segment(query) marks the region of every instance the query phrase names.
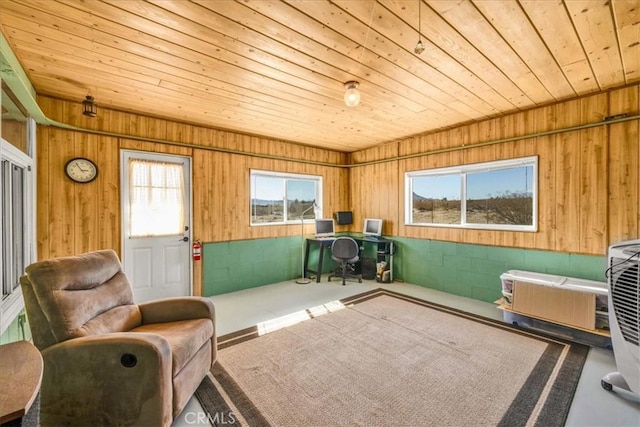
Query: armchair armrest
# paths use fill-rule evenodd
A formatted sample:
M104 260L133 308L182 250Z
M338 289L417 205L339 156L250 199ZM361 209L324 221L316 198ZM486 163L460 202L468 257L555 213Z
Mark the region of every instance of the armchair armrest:
M172 298L167 298L141 303L138 306L142 315L142 324L160 323L184 320L204 318L209 318L215 323L215 309L211 300L203 297L176 297Z
M86 424L91 425L148 425L169 426L172 420L172 368L171 349L166 339L156 334L123 332L77 338L61 342L42 351L44 363L43 387L41 401L42 425Z

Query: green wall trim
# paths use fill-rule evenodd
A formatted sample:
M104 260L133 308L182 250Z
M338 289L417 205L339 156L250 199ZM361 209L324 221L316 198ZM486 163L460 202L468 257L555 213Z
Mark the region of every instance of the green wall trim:
M552 274L605 282L606 257L547 251L512 248L408 238L393 238L396 243L397 251L394 261L394 276L406 282L462 296L489 302L493 302L501 297L501 286L500 275L507 270L521 270Z
M282 237L224 242L205 243L203 247L203 296L209 296L262 286L268 284L301 278L302 262L302 242L301 237ZM335 264L325 252L323 271L327 272L335 268ZM310 267L317 265L317 250L312 250L309 263Z
M394 259L394 277L409 283L487 302L493 302L501 297L501 287L500 274L513 269L553 274L605 282L606 257L557 252L408 238L393 237L396 248ZM301 277L302 242L300 237L283 237L213 243L205 243L203 249L203 296L211 296L295 279ZM336 266L329 256L325 256L324 272L330 271ZM310 266L317 266L317 249L310 254Z
M0 345L23 340L27 340L30 341L32 337L29 325L27 319L26 314L24 308L20 313L0 336Z

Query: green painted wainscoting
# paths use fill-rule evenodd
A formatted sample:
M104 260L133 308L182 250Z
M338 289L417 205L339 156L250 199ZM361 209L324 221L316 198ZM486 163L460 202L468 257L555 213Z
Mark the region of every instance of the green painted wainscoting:
M0 336L0 345L22 340L32 340L31 332L27 320L25 311L23 310L12 322L7 328Z
M214 243L204 243L203 248L203 296L209 296L241 290L289 280L294 280L301 277L302 263L302 242L300 237L284 237L278 238L257 239ZM323 263L323 271L328 272L335 268L336 264L330 259L330 251L326 250ZM309 259L309 267L314 269L317 264L318 254L317 248L313 247Z
M501 297L501 284L499 276L507 270L514 269L553 274L605 282L606 257L554 252L418 239L392 237L396 246L396 253L394 257L394 277L410 283L492 303ZM205 244L203 248L203 295L210 296L300 278L302 250L300 237L275 238L237 241ZM330 271L336 266L325 251L324 273ZM312 251L310 258L310 266L317 265L317 251Z
M605 282L606 257L546 251L521 249L419 239L393 238L397 245L397 254L394 258L394 276L407 282L482 301L493 302L502 296L500 276L503 272L513 269L552 274Z

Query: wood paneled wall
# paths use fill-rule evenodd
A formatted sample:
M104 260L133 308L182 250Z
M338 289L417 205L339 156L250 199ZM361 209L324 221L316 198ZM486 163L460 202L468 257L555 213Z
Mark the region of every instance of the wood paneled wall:
M100 248L112 248L120 253L120 149L129 149L190 156L193 160L193 237L204 242L214 242L299 235L299 226L249 227L249 169L256 169L319 175L324 177L324 218L339 210L352 210L354 214L353 230L359 231L364 217L383 217L385 235L566 252L603 255L609 243L638 237L640 233L640 137L638 120L543 136L529 136L536 133L599 122L606 116L626 113L634 116L640 113L640 85L634 86L442 131L391 142L349 155L255 136L244 135L102 109L94 120L81 116L81 104L40 97L39 103L48 118L77 127L131 136L123 137L40 126L38 130L38 255L40 259L79 253ZM404 174L408 171L532 155L539 156L539 231L533 233L408 226L404 224ZM65 177L63 169L67 159L82 155L96 161L100 169L98 179L87 185L74 184ZM514 141L474 147L478 143L522 136ZM194 283L196 293L200 293L201 275L197 264ZM351 169L337 166L352 163ZM308 163L309 159L328 165Z
M120 208L118 140L114 138L75 132L49 127L39 127L37 131L37 250L39 259L83 253L91 250L111 248L120 252ZM89 184L76 184L65 177L64 168L67 161L74 157L86 157L97 162L99 169L98 178Z
M606 117L625 113L631 116L640 114L640 85L628 87L439 132L416 136L352 154L351 164L365 163L351 169L352 205L357 215L385 218L385 234L398 236L588 254L605 254L609 243L640 237L640 150L639 121L635 120L543 136L528 137L533 134L600 122ZM534 155L539 157L538 229L536 233L410 226L404 224L404 173L410 171L520 157ZM517 137L514 141L474 147L474 144Z
M192 157L193 190L193 237L203 242L211 242L300 235L300 225L249 227L250 203L249 170L253 169L310 174L324 176L323 215L329 218L334 211L349 209L348 169L308 163L308 159L331 165L345 165L346 154L262 138L144 117L122 112L99 109L98 118L90 119L81 115L81 105L42 96L38 101L45 114L52 120L83 128L126 135L131 137L109 136L45 126L38 127L38 259L75 254L97 249L111 248L120 253L121 238L120 169L120 149L127 149L188 156ZM99 168L98 179L88 184L76 184L65 177L64 168L66 161L77 155L95 160ZM200 266L196 264L194 274L194 292L199 293L201 288ZM243 154L212 150L212 148L247 152ZM312 233L312 228L309 224L304 232ZM164 143L157 140L171 141L175 143Z

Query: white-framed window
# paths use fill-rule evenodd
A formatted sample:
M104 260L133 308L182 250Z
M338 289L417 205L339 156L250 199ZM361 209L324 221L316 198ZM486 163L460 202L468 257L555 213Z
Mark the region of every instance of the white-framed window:
M521 158L409 172L405 173L405 225L523 231L537 231L537 156Z
M314 175L292 174L258 170L251 170L250 175L251 187L250 208L251 216L250 221L251 225L271 225L293 223L298 223L302 220L309 222L316 218L316 212L322 212L322 177Z
M2 294L0 306L0 334L2 334L24 308L24 303L19 282L20 277L24 274L25 267L35 261L35 183L34 162L32 158L5 140L1 138L0 153L0 213L1 225L0 260L1 286ZM29 137L34 139L35 125L30 118Z

